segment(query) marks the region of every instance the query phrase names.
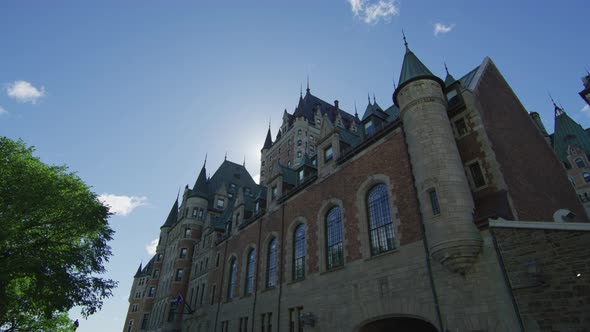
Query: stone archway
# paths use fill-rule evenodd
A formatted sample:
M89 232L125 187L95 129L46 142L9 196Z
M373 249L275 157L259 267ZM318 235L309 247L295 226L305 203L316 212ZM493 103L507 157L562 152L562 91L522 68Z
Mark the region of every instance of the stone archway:
M409 317L390 317L368 322L361 326L357 331L360 332L407 332L419 331L422 332L436 332L438 331L436 327L430 323L421 319Z

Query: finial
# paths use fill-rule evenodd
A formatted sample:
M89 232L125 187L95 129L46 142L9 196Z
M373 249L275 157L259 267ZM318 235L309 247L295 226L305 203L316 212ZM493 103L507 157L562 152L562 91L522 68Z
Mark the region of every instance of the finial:
M244 154L243 167L245 167L246 157Z
M405 48L406 46L406 50L410 50L409 49L407 41L404 30L402 28L402 32Z
M356 101L354 102L355 112L355 116L358 117L358 115Z
M227 152L226 150L224 160L227 160Z
M300 85L300 97L302 97L302 82Z
M207 158L208 153L207 152L204 160L203 168L204 167L206 166Z
M447 66L446 62L444 62L444 67L447 75L449 75L448 67Z
M395 78L394 76L393 81L393 85L395 91L397 88Z
M370 99L370 95L368 92L368 102L370 106L371 104Z
M308 92L310 92L309 81L309 75L307 75L307 87L306 92L310 93Z
M548 93L548 94L550 98L550 100L551 100L553 105L555 106L553 107L557 107L556 103L549 92Z
M373 96L374 104L376 104L375 92L374 94L373 92Z
M176 200L178 201L181 188L181 187L180 185L178 191L177 195L177 199Z

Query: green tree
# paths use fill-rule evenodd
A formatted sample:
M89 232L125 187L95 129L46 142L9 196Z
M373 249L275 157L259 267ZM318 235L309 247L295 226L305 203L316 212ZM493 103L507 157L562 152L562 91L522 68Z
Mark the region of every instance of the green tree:
M34 318L50 320L76 306L80 306L85 317L100 309L104 299L112 295L112 290L116 285L116 281L100 278L105 271L104 265L112 254L109 244L114 232L108 224L109 211L82 180L64 166L49 166L33 156L34 148L26 146L21 140L15 141L0 136L0 327L13 327L23 320L23 315Z

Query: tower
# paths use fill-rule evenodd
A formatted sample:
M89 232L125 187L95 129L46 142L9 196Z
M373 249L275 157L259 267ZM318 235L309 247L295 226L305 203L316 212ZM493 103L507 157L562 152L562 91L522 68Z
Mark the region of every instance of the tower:
M447 114L447 102L443 92L444 82L433 74L416 56L409 48L404 36L406 49L398 86L393 95L393 100L400 110L421 212L431 256L453 272L464 273L469 269L481 250L482 238L473 222L474 203L462 163Z

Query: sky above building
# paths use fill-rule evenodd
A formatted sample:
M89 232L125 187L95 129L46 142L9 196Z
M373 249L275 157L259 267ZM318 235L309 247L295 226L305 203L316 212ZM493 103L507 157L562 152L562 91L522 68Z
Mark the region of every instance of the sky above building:
M590 124L590 110L577 93L583 89L580 79L590 67L590 47L583 36L587 28L588 2L490 1L345 0L333 1L95 1L0 1L0 120L0 134L37 147L36 155L49 164L66 164L117 212L109 221L116 232L107 277L120 281L113 297L105 301L102 311L84 321L76 310L71 312L72 319L80 318L80 332L121 331L127 311L130 286L139 263L149 261L161 226L180 188L195 181L206 155L210 176L226 157L233 162L244 163L254 178L258 179L260 152L270 120L274 138L285 109L292 113L309 76L311 93L330 103L338 99L341 108L353 114L356 104L361 116L370 93L384 109L392 104L393 84L399 77L404 51L401 32L404 28L410 47L430 70L444 79L444 62L455 78L461 77L490 56L527 110L539 112L548 131L553 132L553 109L548 93L561 103L570 116L587 128Z

